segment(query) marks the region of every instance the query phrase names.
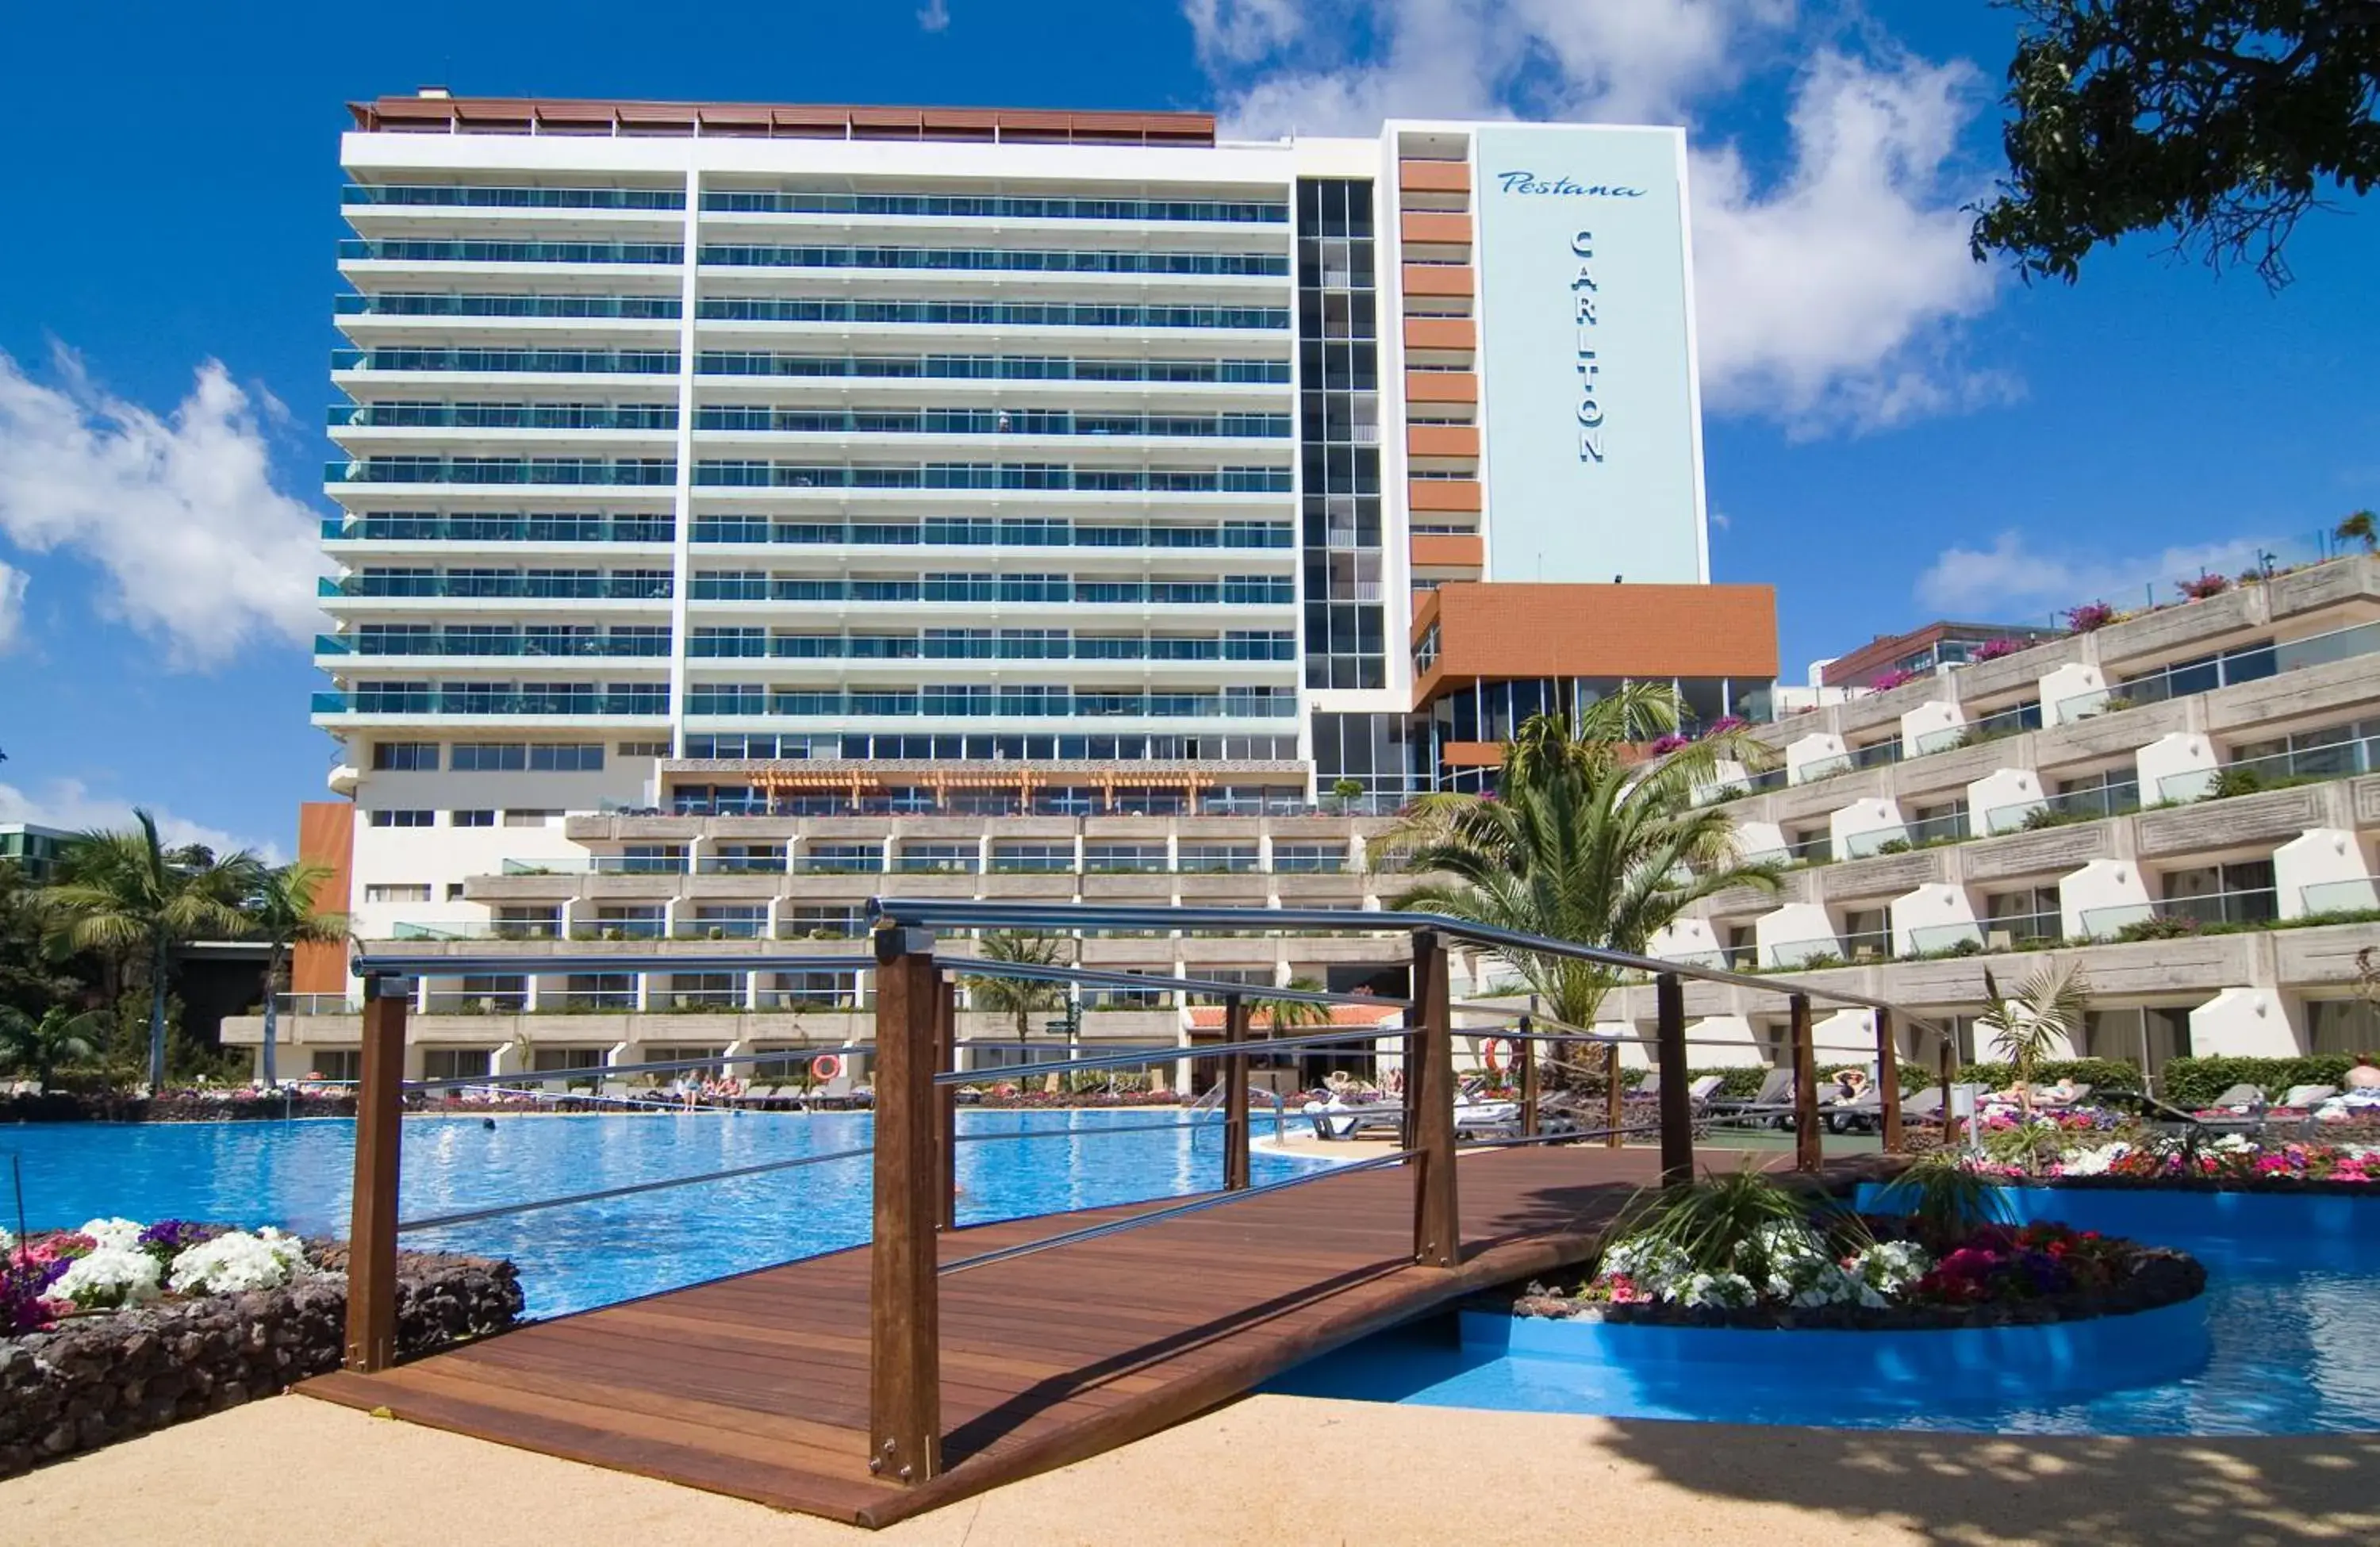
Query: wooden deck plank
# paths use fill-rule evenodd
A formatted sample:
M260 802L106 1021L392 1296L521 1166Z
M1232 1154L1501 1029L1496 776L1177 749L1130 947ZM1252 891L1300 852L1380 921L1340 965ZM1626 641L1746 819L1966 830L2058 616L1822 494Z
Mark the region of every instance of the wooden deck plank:
M540 1323L370 1377L340 1371L300 1386L309 1395L540 1452L873 1527L1131 1442L1208 1408L1311 1357L1485 1287L1585 1259L1597 1231L1658 1175L1654 1151L1576 1147L1466 1155L1458 1169L1467 1260L1453 1271L1412 1263L1413 1175L1401 1167L1358 1173L946 1276L940 1281L944 1472L912 1488L881 1481L867 1473L869 1333L868 1248L804 1260ZM941 1238L943 1262L1132 1216L1172 1200L960 1229Z

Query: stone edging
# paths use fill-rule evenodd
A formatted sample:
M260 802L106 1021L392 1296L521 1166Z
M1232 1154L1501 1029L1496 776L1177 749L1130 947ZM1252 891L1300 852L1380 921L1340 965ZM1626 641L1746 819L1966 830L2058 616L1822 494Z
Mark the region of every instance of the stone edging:
M308 1259L325 1271L279 1288L209 1297L66 1322L53 1331L0 1339L0 1479L45 1463L282 1391L299 1381L337 1368L345 1352L345 1246L309 1242ZM514 1326L525 1303L515 1269L507 1261L407 1252L399 1257L398 1352L408 1356Z

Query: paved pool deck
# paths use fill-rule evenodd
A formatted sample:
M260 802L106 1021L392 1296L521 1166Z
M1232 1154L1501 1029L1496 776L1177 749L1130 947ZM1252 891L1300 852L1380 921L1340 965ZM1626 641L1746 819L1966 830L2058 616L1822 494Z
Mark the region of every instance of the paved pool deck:
M1267 1395L1244 1400L1134 1445L872 1533L293 1397L274 1397L0 1483L0 1514L13 1541L236 1547L571 1543L576 1547L887 1542L1002 1547L1068 1543L1562 1543L1952 1544L2040 1543L2054 1547L2199 1543L2228 1547L2380 1541L2380 1434L2241 1439L2015 1438L1716 1426L1393 1406Z

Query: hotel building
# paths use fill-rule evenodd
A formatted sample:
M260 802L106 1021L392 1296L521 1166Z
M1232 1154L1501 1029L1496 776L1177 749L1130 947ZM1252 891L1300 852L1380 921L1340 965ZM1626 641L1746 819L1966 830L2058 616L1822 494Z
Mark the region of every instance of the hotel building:
M1517 721L1641 677L1677 683L1698 718L1763 717L1777 665L1768 588L1709 585L1681 131L1603 127L1390 123L1376 139L1220 142L1207 116L476 100L431 91L352 107L338 298L325 611L314 720L341 744L332 801L306 809L300 851L332 864L364 937L586 944L840 936L876 891L964 884L991 895L1371 898L1365 841L1413 792L1476 786ZM524 978L427 987L470 1009L853 1003L854 982L577 983ZM1366 975L1280 956L1267 942L1247 981ZM327 952L300 964L300 993L345 995L345 968Z

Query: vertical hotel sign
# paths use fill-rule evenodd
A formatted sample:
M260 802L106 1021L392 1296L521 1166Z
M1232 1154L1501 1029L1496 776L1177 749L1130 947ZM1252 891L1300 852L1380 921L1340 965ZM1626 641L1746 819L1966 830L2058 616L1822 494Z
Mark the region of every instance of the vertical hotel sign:
M1703 504L1683 192L1683 139L1675 129L1507 124L1476 130L1482 315L1481 360L1486 393L1488 574L1500 580L1691 582L1704 579Z

